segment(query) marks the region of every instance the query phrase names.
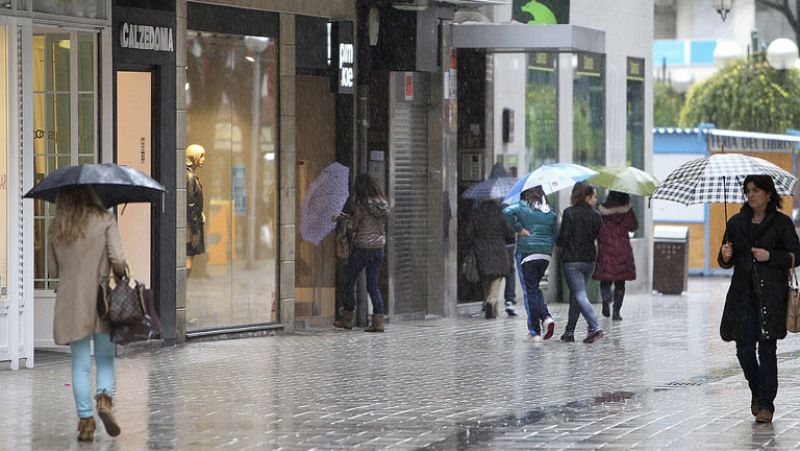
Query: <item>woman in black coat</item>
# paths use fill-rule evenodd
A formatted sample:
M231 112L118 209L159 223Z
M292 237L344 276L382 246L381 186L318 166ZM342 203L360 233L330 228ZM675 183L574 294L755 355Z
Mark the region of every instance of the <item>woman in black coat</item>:
M778 210L781 206L781 200L769 175L752 175L745 178L743 185L746 201L741 210L728 221L724 240L717 258L721 267L734 269L724 308L720 330L721 338L725 341L736 341L737 355L751 391L751 412L759 423L771 423L774 411L774 402L778 386L776 348L777 340L786 337L786 314L788 290L787 270L800 262L800 242L790 218Z
M506 223L501 209L497 201L488 200L481 203L480 207L475 211L471 223L469 236L472 237L471 248L475 253L477 267L486 295L484 307L486 319L496 318L497 314L497 300L501 283L509 271L509 262L505 244L514 239L516 234Z

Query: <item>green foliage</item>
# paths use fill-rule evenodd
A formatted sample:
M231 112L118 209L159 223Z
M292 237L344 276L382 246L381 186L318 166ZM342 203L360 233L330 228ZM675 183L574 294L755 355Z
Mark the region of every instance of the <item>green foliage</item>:
M680 113L684 105L684 100L680 94L673 90L671 86L666 82L662 81L656 81L654 91L654 126L659 127L674 127L678 125Z
M733 61L710 78L694 86L689 90L685 104L680 114L679 125L691 128L702 122L710 122L719 128L761 132L784 133L787 128L800 128L800 73L796 70L787 70L784 74L772 68L761 58L757 56L747 61Z
M556 87L552 85L538 85L534 83L528 83L526 105L526 147L532 152L528 157L530 164L536 167L547 162L555 161L557 157L557 141L558 137L557 122L557 108Z

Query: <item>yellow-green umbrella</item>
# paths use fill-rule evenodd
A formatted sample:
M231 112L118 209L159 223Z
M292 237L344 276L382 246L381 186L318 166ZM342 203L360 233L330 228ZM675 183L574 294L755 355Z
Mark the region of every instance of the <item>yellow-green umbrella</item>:
M587 179L589 183L604 187L614 191L643 196L651 196L659 184L659 181L649 173L633 167L602 167L594 169L599 173Z

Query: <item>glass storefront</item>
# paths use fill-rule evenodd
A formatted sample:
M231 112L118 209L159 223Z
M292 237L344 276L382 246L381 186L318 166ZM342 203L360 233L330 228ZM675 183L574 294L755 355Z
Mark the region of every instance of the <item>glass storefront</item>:
M5 124L0 129L0 224L4 224L0 230L0 301L7 300L8 276L7 248L8 244L8 205L8 173L7 169L9 134L9 119L7 105L9 105L8 74L8 43L7 26L0 24L0 106L0 124Z
M644 149L645 131L644 127L645 107L644 58L627 58L627 74L626 78L627 88L626 165L644 170ZM645 207L643 196L631 196L631 202L641 227L634 234L638 237L643 236L644 213Z
M577 53L573 59L574 72L573 91L573 162L579 164L590 167L601 166L605 164L605 98L604 55L585 53Z
M97 162L98 121L97 44L97 34L89 32L37 30L33 36L33 88L34 128L33 144L34 154L34 183L38 183L51 172L63 166ZM35 263L34 276L35 289L55 289L56 280L47 274L46 250L48 239L46 231L55 212L54 204L36 200L34 210Z
M545 164L558 162L558 88L557 53L536 52L528 55L528 63L526 93L526 124L525 143L526 149L527 173Z
M187 196L187 208L190 212L187 218L187 279L186 310L187 329L194 330L269 322L277 320L276 282L277 278L277 196L278 192L277 129L277 40L273 38L189 31L187 35L187 80L186 84L187 144L192 150L187 153L187 163L192 165L190 177L199 182ZM204 161L199 163L198 150L203 150Z

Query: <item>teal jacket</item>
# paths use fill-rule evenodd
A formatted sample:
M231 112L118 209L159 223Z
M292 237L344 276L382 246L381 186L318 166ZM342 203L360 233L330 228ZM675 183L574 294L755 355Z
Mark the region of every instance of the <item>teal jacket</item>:
M515 204L507 207L503 211L506 221L513 230L518 233L524 229L530 231L530 236L517 236L517 248L515 252L525 254L538 253L551 255L555 240L558 234L557 218L555 213L552 209L546 213L529 206L528 202L522 200Z

